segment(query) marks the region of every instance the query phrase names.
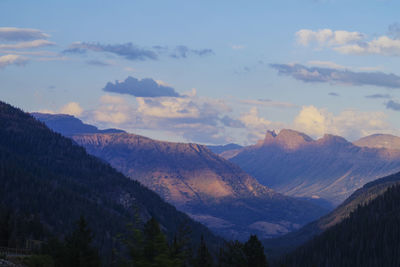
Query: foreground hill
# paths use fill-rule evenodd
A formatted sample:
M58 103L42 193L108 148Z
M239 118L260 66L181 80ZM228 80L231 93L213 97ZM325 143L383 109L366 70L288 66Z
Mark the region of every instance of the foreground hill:
M277 136L274 132L268 132L264 140L259 141L256 145L245 147L229 159L238 165L245 171L254 177L261 183L285 194L298 197L319 198L325 199L337 206L353 192L368 182L400 170L400 150L392 150L381 148L359 147L339 136L327 135L315 141L305 134L291 130L281 130Z
M36 231L20 228L8 235L10 245L17 245L23 243L25 238L30 238L42 240L49 235L62 237L71 230L80 216L84 215L95 234L95 242L104 257L110 256L111 250L115 244L115 238L118 233L123 233L126 229L126 223L134 221L133 213L135 209L143 222L154 216L171 239L181 225L186 224L193 230L192 240L200 240L200 235L204 235L209 242L214 244L220 241L204 226L191 220L187 215L178 211L171 205L163 201L159 196L136 181L130 180L110 166L99 159L87 154L85 150L77 145L70 139L64 137L50 130L46 126L29 115L7 104L0 102L0 207L19 217L35 219L44 229ZM21 231L25 231L25 235L21 236Z
M204 146L200 145L156 141L145 137L132 134L122 133L120 134L90 134L76 135L72 137L77 143L85 147L88 152L105 160L132 179L137 180L157 192L166 200L187 213L197 220L202 222L216 232L228 238L246 239L251 232L264 237L276 236L296 229L301 225L324 214L323 209L308 202L284 196L258 183L255 179L244 172L237 166L213 153Z
M400 266L400 260L399 256L400 246L400 173L394 175L370 184L363 190L352 196L354 198L348 200L347 207L353 211L338 223L330 227L320 235L316 237L286 256L285 263L289 266L372 266ZM365 196L360 199L361 194Z
M282 255L284 252L288 252L305 243L320 234L346 219L360 206L364 206L371 202L371 201L385 193L390 187L400 184L400 172L386 177L378 179L365 185L356 191L338 207L328 214L313 222L306 225L298 230L280 237L271 239L264 240L264 245L269 255L276 256Z

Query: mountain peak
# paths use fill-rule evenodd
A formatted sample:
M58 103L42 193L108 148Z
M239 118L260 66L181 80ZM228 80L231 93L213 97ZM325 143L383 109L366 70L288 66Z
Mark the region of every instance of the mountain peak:
M305 134L294 130L288 129L282 129L276 137L276 141L281 144L286 148L291 149L296 149L301 146L308 143L313 141L313 139Z
M322 144L345 144L349 143L346 139L340 136L329 134L323 134L325 135L321 138L317 140L317 143Z
M260 145L268 144L274 142L275 138L277 135L275 131L276 130L267 130L265 137L263 140L259 140L257 144Z

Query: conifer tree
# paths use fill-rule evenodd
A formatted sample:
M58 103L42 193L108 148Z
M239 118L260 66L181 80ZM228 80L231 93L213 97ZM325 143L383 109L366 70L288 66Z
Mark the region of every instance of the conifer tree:
M100 266L100 261L99 257L98 252L91 244L93 239L93 235L88 227L86 222L83 216L81 216L77 224L77 228L68 236L65 238L65 242L66 256L65 262L67 266L84 267L91 267Z
M212 256L208 250L203 236L201 236L200 246L199 247L195 264L196 267L212 267L213 265L213 260Z
M247 259L247 264L248 266L257 267L267 267L268 265L266 257L264 253L264 249L261 243L257 237L256 235L251 235L249 239L244 245L243 249Z

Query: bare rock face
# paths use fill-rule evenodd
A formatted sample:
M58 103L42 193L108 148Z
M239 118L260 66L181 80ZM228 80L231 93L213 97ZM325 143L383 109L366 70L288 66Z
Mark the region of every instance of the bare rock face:
M245 171L254 177L262 184L272 188L281 193L293 196L317 199L321 198L330 201L333 205L338 205L352 193L366 183L383 176L385 176L400 170L400 150L395 150L399 137L383 135L377 135L361 139L353 144L342 137L327 134L316 141L304 134L291 130L281 130L278 135L268 132L264 140L260 141L255 145L242 148L230 160L238 165Z
M261 184L255 179L243 171L236 165L212 152L204 146L196 144L187 144L157 141L138 135L123 133L115 134L85 134L72 136L74 140L79 144L85 147L88 152L103 159L129 177L140 182L156 192L179 209L186 212L196 219L202 222L216 232L230 239L238 238L243 239L247 238L249 234L254 233L264 237L276 236L296 229L305 223L322 215L325 210L309 202L284 196Z

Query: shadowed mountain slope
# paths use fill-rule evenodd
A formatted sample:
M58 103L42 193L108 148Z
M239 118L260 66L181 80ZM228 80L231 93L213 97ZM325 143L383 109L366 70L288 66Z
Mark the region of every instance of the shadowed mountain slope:
M379 196L383 194L392 186L400 184L400 172L392 175L372 181L356 191L339 206L335 210L315 221L310 223L296 231L277 238L269 239L264 240L264 246L268 254L276 256L292 250L297 247L310 240L315 236L320 234L331 227L341 222L350 216L350 214L356 210L358 206L364 206Z
M270 187L281 193L298 197L319 198L326 199L337 206L353 192L368 182L400 170L400 151L377 148L359 147L338 136L326 135L316 141L302 133L291 130L281 130L277 136L274 132L268 132L264 140L259 141L256 145L246 147L242 149L234 156L230 160L238 165L245 171L257 179L260 183Z
M399 256L400 244L400 173L372 182L356 192L339 208L333 213L318 221L318 227L329 227L321 235L317 236L300 247L288 255L285 260L288 266L400 266L400 260Z

